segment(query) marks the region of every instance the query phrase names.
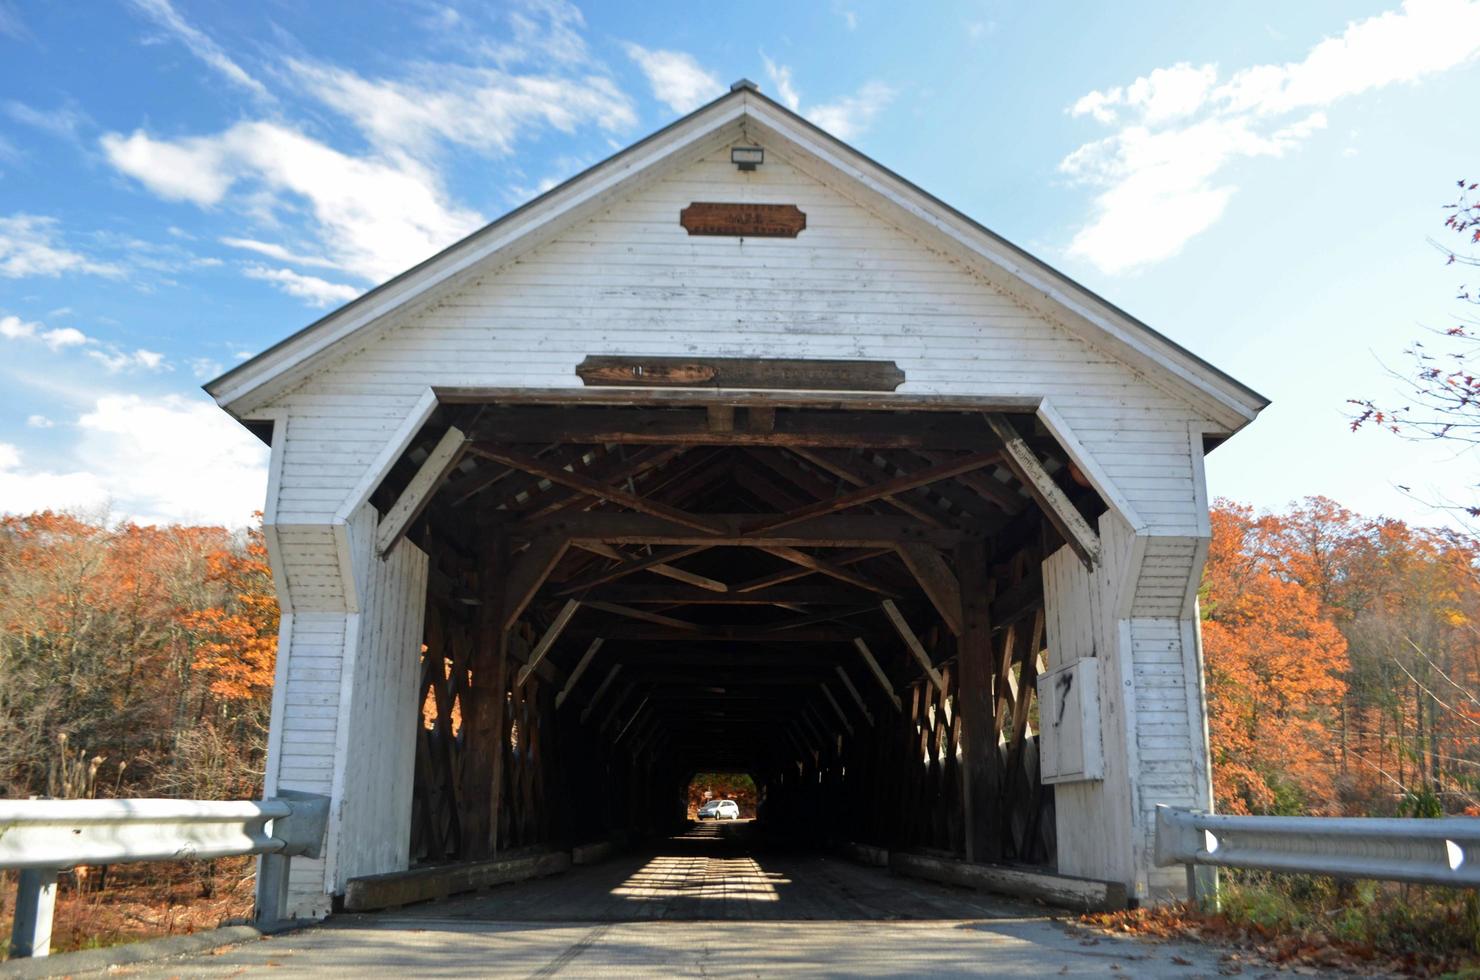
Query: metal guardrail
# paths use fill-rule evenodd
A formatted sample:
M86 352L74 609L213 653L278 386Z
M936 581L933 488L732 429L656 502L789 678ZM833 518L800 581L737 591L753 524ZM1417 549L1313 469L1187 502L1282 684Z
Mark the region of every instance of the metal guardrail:
M0 800L0 869L20 871L10 951L11 958L46 956L49 952L58 873L80 866L168 860L204 860L230 856L263 855L257 878L255 921L269 923L284 919L290 857L318 857L325 837L329 805L328 797L282 790L278 798L261 801L210 801L155 799L91 800Z
M1209 814L1160 804L1156 811L1155 861L1158 866L1187 865L1190 897L1205 900L1195 869L1200 866L1243 868L1470 888L1480 887L1480 818L1460 817L1433 819L1236 816Z

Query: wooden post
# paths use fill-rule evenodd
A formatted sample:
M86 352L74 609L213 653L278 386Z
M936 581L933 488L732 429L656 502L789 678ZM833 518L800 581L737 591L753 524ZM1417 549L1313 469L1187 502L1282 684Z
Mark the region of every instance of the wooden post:
M474 646L472 688L473 697L465 708L471 716L468 720L470 736L465 753L465 786L468 799L468 824L464 843L468 857L485 857L497 851L503 768L503 738L507 680L508 630L504 628L505 584L509 568L509 550L506 538L489 531L482 536L480 552L479 589L481 596Z
M965 822L965 849L968 862L1001 860L1001 812L999 758L992 691L993 665L992 637L988 612L990 600L985 541L979 538L966 539L956 551L961 590L963 619L958 649L958 691L961 721L963 814Z

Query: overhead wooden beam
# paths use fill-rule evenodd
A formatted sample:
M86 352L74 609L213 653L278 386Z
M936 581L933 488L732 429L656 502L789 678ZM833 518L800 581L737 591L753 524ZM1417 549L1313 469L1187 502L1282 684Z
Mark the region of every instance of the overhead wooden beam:
M577 635L594 636L598 631L610 641L628 641L644 643L682 642L687 643L757 643L782 645L850 642L865 631L822 625L773 632L769 632L753 627L703 625L692 631L619 624L606 624L592 629L575 629Z
M555 703L557 710L561 707L605 642L603 637L594 637L562 688L556 695Z
M587 548L608 557L616 557L622 564L587 576L575 582L563 586L558 593L562 595L577 594L641 571L650 570L663 575L671 570L670 562L706 550L706 545L676 547L654 553L641 559L630 559L601 542L578 541L577 547ZM671 578L716 591L725 591L727 587L722 583L699 576L690 576L678 568L679 575L667 574Z
M908 648L919 663L925 673L938 690L945 692L945 684L943 678L935 668L930 656L895 604L891 599L886 599L880 605Z
M1044 468L1038 458L1004 415L986 412L987 424L1004 445L1004 461L1043 510L1045 516L1086 565L1091 567L1100 560L1101 545L1097 534L1062 490Z
M853 639L854 644L894 707L896 711L902 711L902 702L865 640L861 636Z
M914 543L903 543L897 549L899 556L928 597L952 634L959 637L962 632L962 599L960 586L949 565L939 551L928 546Z
M622 459L609 456L606 460L612 465L605 465L589 474L595 479L608 484L619 484L643 476L651 470L661 467L686 452L686 447L647 447ZM520 508L521 515L525 520L538 519L576 506L589 505L594 500L581 491L573 491L562 496L554 496L536 501L531 501L528 507Z
M821 682L819 686L823 693L826 699L832 707L851 738L854 734L854 728L846 713L838 702L825 682Z
M511 466L561 485L573 488L638 512L658 517L687 527L718 534L727 529L707 518L694 515L675 507L656 502L534 458L487 443L474 442L468 450L484 458Z
M756 546L762 551L804 568L875 593L888 596L895 595L890 589L863 575L791 547L765 546Z
M835 606L850 606L860 601L860 595L855 591L834 585L801 583L788 587L763 588L747 592L729 591L720 592L663 582L646 583L614 583L595 590L590 595L621 604L708 605L738 605L761 606L782 604L802 608L814 605ZM798 569L801 575L813 573Z
M549 536L535 539L515 561L504 583L505 608L503 613L502 628L508 631L516 623L534 596L564 555L569 546L569 539L561 536Z
M579 608L581 603L575 600L568 600L530 653L527 663L520 669L516 677L515 686L522 686L543 660Z
M835 670L844 687L848 691L862 715L870 726L875 725L872 713L868 708L863 698L851 680L845 668L840 664L835 666Z
M1002 461L1000 452L971 454L862 487L841 495L796 509L786 514L761 520L748 529L756 532L789 526L812 518L826 515L963 474Z
M641 714L649 701L649 697L644 697L627 721L618 732L611 742L614 744L620 742L622 738Z
M873 478L862 474L855 466L830 452L803 447L788 447L788 451L812 465L856 487L865 487L874 482ZM883 502L912 517L938 527L947 523L927 507L918 505L900 495L890 494L880 498Z
M756 593L818 573L812 568L799 568L772 573L731 587L730 592L736 594ZM891 548L870 548L851 551L830 560L835 567L842 567L855 564L888 554L894 549ZM801 602L806 600L796 599Z
M723 529L719 532L699 532L676 522L648 514L605 511L563 515L546 521L505 524L506 532L521 540L548 535L566 536L573 541L602 541L609 544L645 544L674 546L733 547L772 545L789 547L882 548L893 550L901 541L914 541L940 548L954 548L967 534L954 528L935 529L907 518L882 515L829 515L812 518L786 528L756 531L747 527L757 519L755 514L703 514L704 519Z
M430 501L438 487L460 460L468 444L466 434L455 426L450 426L436 444L411 480L380 522L377 530L375 547L378 557L385 558Z
M583 711L580 720L582 724L586 723L597 705L622 669L622 664L618 663L612 667L595 692Z
M689 632L696 632L702 630L698 624L639 609L602 601L588 600L585 604L590 608L612 614Z

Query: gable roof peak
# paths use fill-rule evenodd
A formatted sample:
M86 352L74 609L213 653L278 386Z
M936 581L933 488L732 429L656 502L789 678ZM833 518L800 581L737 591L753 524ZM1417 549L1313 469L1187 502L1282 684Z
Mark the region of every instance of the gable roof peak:
M735 92L745 90L760 92L760 88L757 83L747 78L743 77L730 85L729 90Z

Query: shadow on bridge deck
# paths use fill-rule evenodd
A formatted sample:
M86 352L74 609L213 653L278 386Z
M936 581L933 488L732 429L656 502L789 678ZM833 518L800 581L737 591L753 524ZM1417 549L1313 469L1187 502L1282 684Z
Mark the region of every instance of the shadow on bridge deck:
M656 920L900 920L983 919L1042 914L1032 907L932 883L904 878L766 838L752 821L704 822L641 853L626 855L553 877L493 889L483 893L402 909L401 916L460 920L618 922Z

